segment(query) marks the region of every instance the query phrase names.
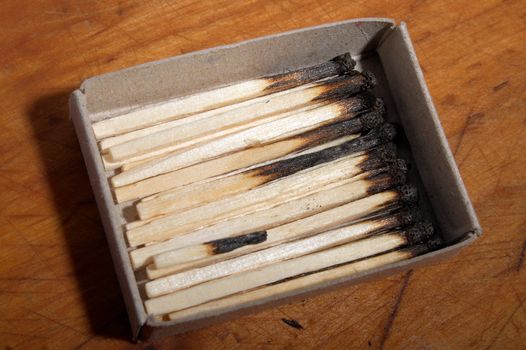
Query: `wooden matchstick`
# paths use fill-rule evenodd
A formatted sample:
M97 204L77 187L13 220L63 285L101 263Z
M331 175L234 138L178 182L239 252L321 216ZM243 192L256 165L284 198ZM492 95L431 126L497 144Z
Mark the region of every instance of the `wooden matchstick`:
M110 179L111 184L116 187L122 186L198 163L232 152L237 151L257 145L271 142L314 129L318 127L355 117L359 112L372 106L376 100L369 94L361 94L350 98L336 101L327 105L283 118L212 141L180 152L117 174Z
M370 216L376 213L399 208L403 205L414 203L417 199L417 190L412 186L402 186L397 189L380 193L331 209L279 226L265 230L257 231L242 235L226 236L200 244L189 246L154 256L153 263L158 269L186 263L185 267L191 266L190 261L197 261L196 265L210 264L221 260L225 260L272 246L282 242L302 238L311 234L331 229L346 224L350 224L355 220L366 216ZM379 198L383 201L378 204Z
M314 150L308 149L283 156L271 160L273 161L288 158L294 155L312 152L316 151L317 148L321 149L331 147L351 140L360 136L360 134L350 134L343 137L330 141L325 144L320 145L312 148ZM167 155L161 155L141 160L131 162L127 162L121 163L120 167L120 171L126 171L133 168L150 161L166 156ZM245 150L233 153L217 158L194 165L195 166L212 161L216 161L220 159L231 157L233 155L239 155L239 153L243 153L249 151L253 151L259 147L254 148ZM243 168L245 169L266 163L271 161L265 161L258 164L252 164ZM275 144L280 141L268 144L267 147ZM183 169L190 168L188 167Z
M167 316L171 320L175 320L182 322L195 318L197 315L208 316L216 315L233 309L234 308L239 309L251 305L262 304L273 299L290 296L300 291L306 292L316 289L330 281L338 280L370 271L376 268L386 266L401 261L410 259L436 249L440 246L436 241L431 240L427 243L404 248L369 258L362 259L348 264L338 265L317 271L308 272L307 274L302 274L268 284L256 289L218 299L172 313Z
M353 141L350 145L356 151L364 150L392 140L396 134L395 128L390 124L386 124L367 135L355 140L355 135L345 136L349 134L349 120L316 129L284 140L257 147L247 149L204 162L165 174L143 180L126 186L114 188L114 194L117 202L119 203L144 197L167 190L224 174L253 165L292 154L302 151L307 151L311 148L318 147L322 149L332 146L329 142L333 140ZM353 140L345 140L346 136Z
M384 192L378 187L371 187L373 191L377 189L379 193L371 192L362 199L357 199L353 196L341 195L356 192L357 187L351 179L341 185L324 191L320 191L296 200L292 200L265 210L250 212L243 216L235 217L226 221L222 221L204 228L178 236L164 242L136 249L130 252L130 259L135 270L139 269L152 262L152 257L158 254L214 240L236 236L253 232L266 230L343 205L344 213L340 213L350 222L375 212L380 211L404 201L404 191L397 189L389 190ZM155 273L166 273L166 271L156 271ZM167 272L172 273L176 271L172 269ZM181 269L186 268L180 264ZM349 215L347 211L354 214Z
M219 114L222 114L239 109L243 109L250 105L260 103L266 101L271 98L297 91L310 88L324 82L331 78L329 78L315 82L303 85L289 90L277 92L272 94L221 107L211 110L190 115L183 118L168 121L117 135L105 138L99 141L99 147L104 153L111 147L135 139L159 132L168 128L172 128L199 121L203 119L212 117Z
M166 314L201 304L237 293L249 290L292 277L360 259L372 256L408 245L420 244L428 240L433 234L432 226L428 224L418 224L413 227L400 231L389 231L383 234L345 244L337 247L265 266L259 269L231 275L218 279L206 282L172 293L146 300L145 305L148 315L161 315Z
M373 178L377 175L386 172L389 168L382 168L360 173L352 177L344 177L330 181L326 179L313 185L299 183L294 185L293 191L285 193L277 191L283 184L270 186L272 192L262 192L268 188L258 188L256 193L250 192L242 193L211 203L196 208L192 208L181 213L172 213L168 215L158 216L143 220L130 222L125 225L126 235L134 238L128 243L133 244L143 234L153 235L154 241L146 241L138 244L150 244L154 242L161 242L175 235L186 233L198 228L208 226L220 221L273 207L282 203L304 197L314 193L340 186L346 183L351 183ZM356 195L357 189L351 195ZM256 195L261 192L261 196Z
M209 203L234 194L252 189L270 182L280 179L321 164L326 163L345 156L354 156L353 148L348 145L344 144L319 151L279 161L211 181L197 183L142 199L136 206L140 219L144 219L197 206L203 203ZM375 149L355 156L355 160L363 171L379 168L386 163L386 152L383 148L379 151ZM349 120L355 125L355 129L349 128L351 132L368 131L383 122L381 115L374 112ZM392 158L394 156L391 151L387 156Z
M228 134L234 130L241 131L280 118L280 114L299 108L310 103L322 102L336 97L355 94L370 87L371 81L370 75L355 74L349 77L340 77L328 80L306 89L293 91L287 94L281 94L277 96L269 96L265 99L243 107L221 113L217 113L207 118L199 118L198 120L173 127L166 126L163 130L116 145L108 149L109 157L112 161L118 161L153 152L157 155L171 152L186 146Z
M279 243L305 237L314 233L328 230L346 224L352 224L367 217L372 218L400 208L415 201L416 190L408 192L400 189L380 193L310 216L276 227L272 227L245 235L232 236L227 231L222 237L227 237L203 244L194 245L166 252L153 257L160 264L168 266L156 268L154 262L146 267L146 274L149 279L154 279L198 267L205 266L255 251L274 246ZM250 236L251 242L243 245L247 241L244 236ZM162 244L167 245L174 242L170 241ZM255 243L258 239L262 240L266 239L259 243ZM217 232L211 232L214 237ZM400 199L393 199L399 195ZM190 234L190 239L195 240ZM155 244L149 248L155 248ZM405 194L397 194L401 192Z
M305 84L336 75L350 74L355 65L348 53L335 58L330 61L285 73L242 82L179 98L171 102L100 121L93 124L94 133L97 139L101 139L107 137L142 128L146 126L184 117L189 114L201 112L264 95L293 88Z
M139 162L152 164L156 161L164 157L210 142L218 140L230 135L239 133L243 131L266 123L306 112L327 105L328 101L324 101L307 105L291 111L286 111L282 113L278 113L250 123L239 125L217 130L215 132L203 134L197 137L166 145L155 148L151 148L140 140L134 140L130 141L130 145L118 145L107 150L107 153L102 156L104 165L106 169L112 169L119 168L123 171L136 167ZM115 155L123 159L113 160L111 152L115 150L121 154L131 155L128 158ZM145 153L141 150L137 151L137 147L145 147ZM130 162L134 165L129 167ZM157 142L155 138L152 142ZM133 144L139 142L139 144Z
M352 157L345 157L335 161L317 166L304 172L296 174L279 181L262 186L247 192L241 193L179 213L165 216L153 221L126 231L126 236L131 247L154 242L164 241L171 238L175 235L189 232L198 228L207 226L221 220L274 206L293 199L303 197L318 191L325 186L330 187L340 181L364 172ZM391 173L353 182L356 188L354 192L341 195L350 197L361 198L369 194L372 188L378 186L382 187L400 184L400 180L405 178L405 165L401 160L391 169Z
M109 148L126 142L160 132L169 129L173 129L179 127L187 127L187 124L192 124L217 115L225 115L229 113L240 113L239 110L246 110L250 105L268 102L272 98L297 91L314 87L325 82L328 79L300 86L290 90L280 92L235 104L204 112L191 115L187 117L147 127L107 138L100 140L99 147L103 156L103 162L106 169L115 169L120 167L122 171L136 166L136 164L153 158L160 157L163 153L158 151L142 154L129 158L124 161L111 161L107 152ZM214 138L214 134L209 134L168 147L174 150L181 149ZM303 106L299 106L296 111L312 109L317 105L323 104L327 102L318 100L316 102ZM236 132L248 128L244 125L235 127L231 127L228 132ZM364 75L372 83L364 87L372 86L374 79L369 72ZM325 100L329 100L330 96L326 95Z
M381 218L369 220L320 233L310 237L301 239L244 255L224 261L178 273L148 282L145 286L145 291L150 298L174 292L178 290L211 280L254 269L258 269L264 266L308 254L342 244L368 237L376 233L411 224L418 220L418 215L406 210L395 214L391 214ZM157 259L153 260L157 266Z

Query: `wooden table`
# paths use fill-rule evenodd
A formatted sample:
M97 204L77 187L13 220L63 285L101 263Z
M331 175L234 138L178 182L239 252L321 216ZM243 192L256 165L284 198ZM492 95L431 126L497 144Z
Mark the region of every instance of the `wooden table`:
M108 1L98 4L92 1L4 1L0 6L0 100L2 105L0 139L0 344L6 348L80 348L209 349L266 348L361 349L513 349L526 348L526 19L526 3L522 0L494 1L383 1L379 0L339 1L240 1ZM67 103L69 93L90 76L178 54L293 29L352 18L373 16L406 20L449 141L486 234L457 257L444 263L344 289L233 321L149 344L132 345L126 315L76 138L68 118ZM281 320L294 318L304 329L295 329Z

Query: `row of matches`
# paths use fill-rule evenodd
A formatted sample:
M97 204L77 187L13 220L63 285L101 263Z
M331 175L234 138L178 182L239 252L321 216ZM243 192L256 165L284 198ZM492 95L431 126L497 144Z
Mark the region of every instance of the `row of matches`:
M376 84L372 74L358 72L349 54L344 54L324 63L277 75L251 80L188 96L92 123L115 200L123 212L123 226L131 261L141 288L147 313L166 319L183 319L204 311L225 310L233 306L260 301L272 295L291 293L325 281L337 279L421 254L438 247L441 242L434 236L432 224L423 220L417 208L417 190L406 182L407 165L397 154L394 139L397 128L384 121L385 106L382 100L373 96L369 90Z

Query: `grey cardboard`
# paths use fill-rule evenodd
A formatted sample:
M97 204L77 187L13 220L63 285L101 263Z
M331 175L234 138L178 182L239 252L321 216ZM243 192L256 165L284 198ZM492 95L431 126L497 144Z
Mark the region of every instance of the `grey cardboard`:
M70 111L86 163L130 319L134 339L152 339L193 329L287 302L332 288L348 285L402 271L450 257L462 247L472 242L482 231L459 174L428 91L404 22L398 26L390 19L369 18L352 20L298 30L225 46L200 51L138 66L88 79L70 97ZM281 72L325 61L344 52L351 52L360 67L374 72L379 82L374 92L385 99L388 109L388 119L401 124L407 140L401 143L402 156L415 164L409 180L417 185L422 194L421 202L428 218L432 220L449 246L409 260L381 267L374 270L311 286L300 292L269 296L265 299L213 313L202 313L181 321L160 321L146 315L129 259L122 229L124 221L119 206L114 204L107 178L111 173L105 173L90 122L112 117L117 114L155 104L180 96L243 80Z

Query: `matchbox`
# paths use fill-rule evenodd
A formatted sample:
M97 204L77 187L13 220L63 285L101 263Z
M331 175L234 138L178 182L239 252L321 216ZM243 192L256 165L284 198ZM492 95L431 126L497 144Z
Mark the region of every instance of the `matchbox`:
M368 18L348 21L308 28L187 54L122 70L88 79L72 95L70 101L70 114L77 133L99 209L129 316L134 340L148 340L201 327L333 288L340 287L406 270L451 256L475 239L482 231L441 127L404 23L398 25L389 19ZM92 127L123 113L137 111L147 105L162 112L162 104L179 97L222 86L318 64L344 53L349 51L359 70L371 71L377 80L373 93L383 99L387 112L386 119L399 127L399 154L412 165L408 175L409 182L418 188L420 207L424 208L426 218L431 221L445 243L443 248L405 260L393 262L361 272L341 270L337 273L321 275L313 274L306 283L293 289L278 290L252 298L239 298L237 302L226 306L203 308L168 320L148 315L143 304L140 273L134 272L124 231L126 225L130 226L126 213L128 193L117 194L125 199L120 202L110 187L110 182L127 178L115 176L117 171L103 162L95 134L107 132L108 128L96 128ZM115 155L128 155L132 152L125 147L115 148ZM280 81L269 87L274 90L288 81ZM158 112L150 117L156 118L163 114ZM152 209L144 204L144 213ZM260 88L246 85L243 89ZM254 236L258 243L262 237Z

